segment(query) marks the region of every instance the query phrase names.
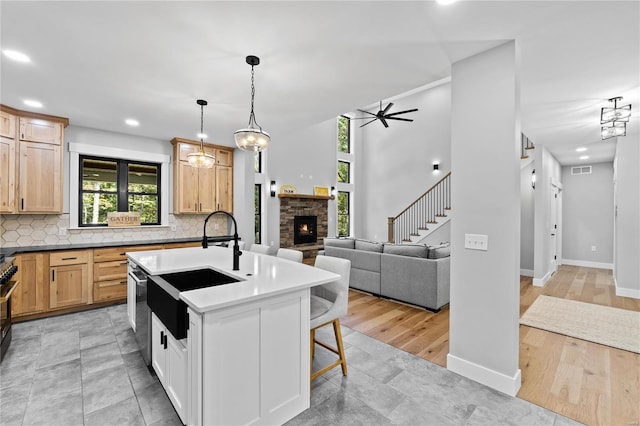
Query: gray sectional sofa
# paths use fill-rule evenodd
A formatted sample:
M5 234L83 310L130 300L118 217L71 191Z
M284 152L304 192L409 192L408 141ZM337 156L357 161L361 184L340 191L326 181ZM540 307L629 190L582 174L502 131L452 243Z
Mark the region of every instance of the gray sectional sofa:
M432 311L437 311L449 302L450 270L449 245L445 244L435 247L420 245L399 245L347 238L324 238L324 255L347 259L351 261L350 287L381 296L420 306Z

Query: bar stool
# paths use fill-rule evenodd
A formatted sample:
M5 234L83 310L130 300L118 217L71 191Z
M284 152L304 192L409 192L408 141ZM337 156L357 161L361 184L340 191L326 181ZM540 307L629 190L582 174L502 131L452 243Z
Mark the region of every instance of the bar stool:
M276 255L278 257L290 260L301 263L303 260L303 252L298 250L292 249L283 248L279 248Z

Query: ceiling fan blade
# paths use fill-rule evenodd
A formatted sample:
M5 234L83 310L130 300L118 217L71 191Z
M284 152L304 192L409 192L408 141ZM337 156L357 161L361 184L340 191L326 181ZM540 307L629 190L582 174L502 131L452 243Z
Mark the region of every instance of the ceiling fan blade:
M358 111L368 114L375 116L377 115L374 113L372 113L368 111L358 109Z
M385 128L388 128L389 126L386 121L384 117L381 117L380 120L383 124Z
M390 114L386 114L386 117L389 117L401 114L413 112L418 111L418 109L411 109L409 110L401 111L392 113Z
M393 103L389 103L385 108L383 111L383 115L386 115L390 108L394 105Z
M360 126L360 128L361 128L377 120L377 118L375 118L367 122Z
M402 118L392 117L385 117L385 119L390 120L394 120L405 121L412 122L415 120L411 119Z

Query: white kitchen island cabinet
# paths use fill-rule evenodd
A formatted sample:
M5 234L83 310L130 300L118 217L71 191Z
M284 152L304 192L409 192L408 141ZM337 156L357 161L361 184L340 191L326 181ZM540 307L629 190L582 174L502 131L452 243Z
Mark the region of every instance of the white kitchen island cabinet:
M338 276L330 272L275 257L248 252L244 252L240 259L240 271L232 271L232 251L225 248L211 247L209 249L193 248L148 252L128 253L129 257L148 273L153 275L206 268L211 268L241 280L235 283L181 292L179 297L187 304L188 326L186 342L187 391L185 424L195 425L282 424L308 408L310 399L309 324L310 287L335 280ZM163 374L170 376L170 368L166 368Z

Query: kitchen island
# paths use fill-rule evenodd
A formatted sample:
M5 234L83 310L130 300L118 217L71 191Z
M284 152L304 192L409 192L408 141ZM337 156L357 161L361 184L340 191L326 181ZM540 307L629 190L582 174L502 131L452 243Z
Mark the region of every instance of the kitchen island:
M187 338L175 339L154 314L152 322L161 332L152 334L152 356L154 367L176 409L186 424L204 425L261 424L282 424L309 407L310 388L309 335L309 288L338 279L336 274L279 258L245 251L240 258L239 271L232 270L232 249L211 247L128 253L129 259L152 276L209 268L237 280L233 283L179 292L179 297L187 306ZM156 366L157 355L164 348L167 352Z

